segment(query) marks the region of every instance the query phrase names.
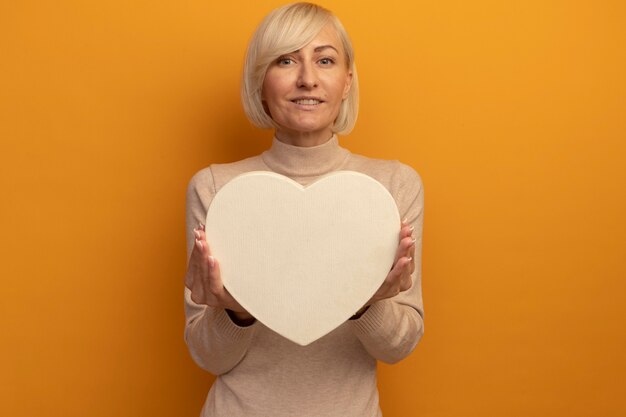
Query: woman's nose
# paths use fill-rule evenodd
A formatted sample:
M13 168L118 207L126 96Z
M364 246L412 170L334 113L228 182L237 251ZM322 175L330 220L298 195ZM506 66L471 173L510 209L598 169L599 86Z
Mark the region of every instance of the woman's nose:
M316 87L318 83L317 76L316 72L311 63L305 63L300 66L300 71L299 71L297 83L299 88L305 88L310 89Z

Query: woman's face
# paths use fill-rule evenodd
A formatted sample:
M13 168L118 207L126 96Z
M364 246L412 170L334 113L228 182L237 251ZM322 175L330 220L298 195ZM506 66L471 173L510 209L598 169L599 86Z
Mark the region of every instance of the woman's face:
M312 41L301 49L282 56L269 66L263 84L262 97L265 108L278 126L276 136L280 141L299 146L314 146L326 142L332 135L332 126L338 114L342 100L347 97L353 75L348 69L342 44L332 24L327 24Z

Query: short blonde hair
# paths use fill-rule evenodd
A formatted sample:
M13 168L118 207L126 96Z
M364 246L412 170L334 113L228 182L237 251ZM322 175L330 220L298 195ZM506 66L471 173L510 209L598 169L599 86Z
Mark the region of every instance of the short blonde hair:
M345 54L348 70L352 72L351 86L346 99L341 103L338 115L333 125L333 132L340 134L348 134L353 128L357 118L358 110L358 81L356 69L354 62L354 51L349 37L339 19L328 10L320 6L310 3L301 2L280 7L274 10L265 17L256 30L248 46L245 58L241 89L241 97L245 113L249 120L256 126L262 128L276 128L277 126L265 109L262 102L262 88L266 73L270 65L282 55L293 52L302 48L313 40L328 22L333 24L341 41Z

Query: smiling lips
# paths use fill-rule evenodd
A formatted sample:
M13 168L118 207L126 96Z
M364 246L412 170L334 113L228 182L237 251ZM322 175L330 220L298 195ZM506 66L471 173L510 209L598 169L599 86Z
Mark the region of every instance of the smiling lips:
M298 105L311 106L319 105L319 104L323 103L323 101L319 99L315 98L297 98L290 101Z

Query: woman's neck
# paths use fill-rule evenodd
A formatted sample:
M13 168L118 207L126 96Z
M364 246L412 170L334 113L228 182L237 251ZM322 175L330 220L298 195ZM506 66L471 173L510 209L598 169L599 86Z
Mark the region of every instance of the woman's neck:
M331 138L321 145L306 147L288 144L274 137L271 148L262 154L262 158L270 170L292 178L315 177L340 169L343 164L350 153L346 149L339 146L337 137L334 134Z
M312 147L321 145L329 141L334 135L332 131L328 129L312 132L293 132L281 129L275 131L275 135L276 139L283 143L294 146L303 147Z

